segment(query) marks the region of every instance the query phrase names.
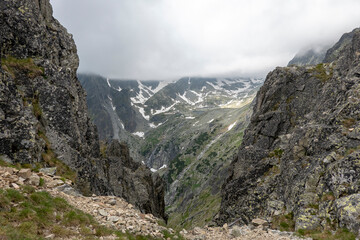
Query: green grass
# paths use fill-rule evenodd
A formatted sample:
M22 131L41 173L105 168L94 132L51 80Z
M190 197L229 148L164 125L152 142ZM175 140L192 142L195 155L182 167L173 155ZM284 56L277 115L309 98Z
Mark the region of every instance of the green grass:
M326 65L322 63L321 63L317 65L316 66L312 71L312 72L316 78L320 79L322 83L323 82L324 83L332 78L333 74L333 70L331 67L328 75L327 72Z
M133 234L128 232L124 233L109 228L99 224L95 220L92 216L77 209L68 204L63 198L53 197L48 193L43 191L37 193L33 187L24 185L21 191L12 189L0 190L0 235L1 239L16 240L21 239L32 240L43 239L50 234L55 234L55 237L60 239L68 237L74 237L77 239L96 239L102 236L106 236L114 234L120 239L129 240L158 240L150 236L142 236ZM178 233L172 234L166 231L162 233L168 238L173 239L183 239ZM68 227L79 227L80 233L75 232ZM95 229L95 233L88 227L91 225Z
M277 229L281 231L294 231L295 229L295 223L293 219L293 214L291 211L291 213L284 215L274 216L272 220L272 226L270 226L274 229Z
M41 154L43 162L42 165L45 167L56 167L56 171L57 175L59 175L74 182L75 182L76 178L76 172L74 171L60 160L57 158L55 153L53 151L50 142L43 131L39 130L38 133L38 137L44 140L45 142L45 151Z
M297 233L301 236L304 237L310 237L315 240L354 240L356 239L356 235L348 230L349 229L342 228L344 229L339 229L333 234L329 231L310 230L300 229L299 229Z
M2 68L9 73L14 79L18 73L25 73L29 78L33 79L36 77L40 76L44 76L44 68L40 67L35 64L33 59L31 58L20 59L9 56L6 57L1 59Z
M353 118L347 118L343 120L342 121L343 126L347 128L351 128L356 122L357 121Z

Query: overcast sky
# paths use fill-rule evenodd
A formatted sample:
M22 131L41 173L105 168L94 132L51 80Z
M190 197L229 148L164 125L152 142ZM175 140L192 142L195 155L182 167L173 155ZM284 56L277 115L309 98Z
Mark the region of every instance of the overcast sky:
M314 46L332 44L338 40L342 34L360 26L360 0L354 0L161 0L51 0L55 16L74 36L80 58L80 72L91 72L114 78L149 79L176 79L183 76L264 76L276 66L285 66L298 51Z

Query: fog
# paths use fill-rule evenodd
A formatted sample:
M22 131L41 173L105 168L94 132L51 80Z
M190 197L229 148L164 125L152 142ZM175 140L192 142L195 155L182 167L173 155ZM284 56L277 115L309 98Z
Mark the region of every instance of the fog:
M342 34L360 26L360 0L250 0L139 0L51 0L55 16L74 36L80 58L79 72L91 72L114 78L149 79L176 79L183 76L250 76L261 77L277 66L285 66L297 52L313 47L318 48L322 46L334 44Z

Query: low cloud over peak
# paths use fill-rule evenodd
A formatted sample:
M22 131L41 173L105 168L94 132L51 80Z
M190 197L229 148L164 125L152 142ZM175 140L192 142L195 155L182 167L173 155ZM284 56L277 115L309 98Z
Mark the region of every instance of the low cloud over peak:
M174 79L187 75L249 75L263 76L270 70L277 66L284 66L299 51L309 46L330 45L337 41L344 32L350 31L360 23L360 0L255 0L250 1L228 0L110 0L103 1L95 0L51 0L56 18L74 35L80 58L80 71L89 71L116 78L157 79Z

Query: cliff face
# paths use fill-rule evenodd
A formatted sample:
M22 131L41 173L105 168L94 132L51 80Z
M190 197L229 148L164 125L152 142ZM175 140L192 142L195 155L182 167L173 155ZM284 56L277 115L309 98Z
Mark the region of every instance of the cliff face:
M74 41L72 37L60 23L52 17L52 9L48 0L31 1L27 0L4 0L0 4L1 64L0 71L1 75L0 84L0 156L2 160L16 163L47 166L57 162L66 163L76 174L78 188L84 193L113 194L123 197L146 212L152 212L155 216L164 217L163 200L159 199L163 194L162 183L157 177L152 181L150 171L138 165L131 165L132 160L128 154L105 158L100 158L100 152L96 127L91 123L87 113L85 94L76 77L76 72L79 62ZM136 187L120 190L114 179L130 181L134 177L140 179ZM146 196L134 198L131 190L142 188ZM128 168L129 170L107 168L103 166ZM117 161L124 164L112 164Z
M360 121L360 64L360 28L352 32L351 40L338 44L336 58L330 63L309 67L296 67L278 68L268 74L264 85L257 94L254 112L237 156L231 164L229 176L223 186L221 208L217 223L221 224L237 220L241 223L246 223L257 216L273 220L282 216L292 216L296 229L316 229L323 230L340 227L345 227L358 234L360 227Z

